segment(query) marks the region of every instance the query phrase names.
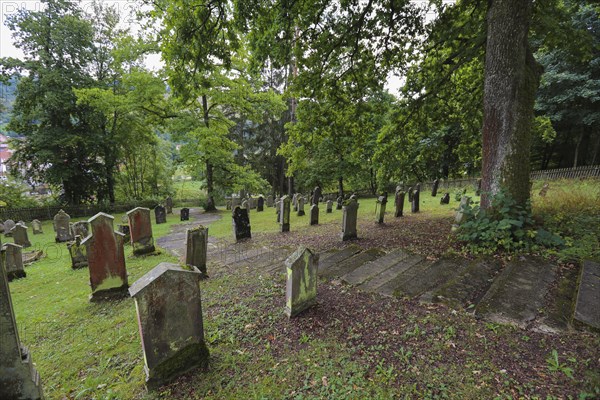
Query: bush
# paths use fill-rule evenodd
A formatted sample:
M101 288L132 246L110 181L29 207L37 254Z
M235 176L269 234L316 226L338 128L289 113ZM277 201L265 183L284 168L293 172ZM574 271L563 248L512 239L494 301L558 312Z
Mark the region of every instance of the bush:
M38 205L38 203L34 198L30 197L26 194L28 190L27 186L14 180L0 180L0 207L14 208L25 207L34 207Z

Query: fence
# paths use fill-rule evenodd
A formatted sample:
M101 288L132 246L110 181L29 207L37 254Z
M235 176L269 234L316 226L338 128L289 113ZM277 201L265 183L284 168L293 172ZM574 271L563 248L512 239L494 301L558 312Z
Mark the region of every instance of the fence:
M573 168L566 168L546 170L539 171L535 171L531 173L531 180L545 180L568 179L573 179L595 177L600 177L600 165L596 165L594 166L584 166Z

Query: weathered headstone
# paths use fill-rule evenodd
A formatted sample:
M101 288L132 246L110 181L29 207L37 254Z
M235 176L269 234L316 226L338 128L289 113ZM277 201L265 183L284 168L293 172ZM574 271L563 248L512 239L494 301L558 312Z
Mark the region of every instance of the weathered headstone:
M415 190L411 187L409 187L407 191L408 195L408 202L411 203L412 203L413 199L413 194L414 194L413 190Z
M16 224L13 220L9 219L5 221L3 225L4 227L4 233L5 237L12 237L12 230Z
M130 228L128 224L118 224L117 227L117 231L123 234L124 242L126 244L130 243L131 239Z
M186 235L186 244L185 261L186 265L196 267L205 276L207 276L207 262L208 240L208 228L201 225L187 230Z
M322 191L319 185L314 188L312 199L312 201L311 205L314 204L318 204L322 196Z
M541 197L545 197L546 196L549 189L549 183L547 182L545 182L542 187L542 188L539 193L540 198Z
M297 216L303 216L305 215L304 206L305 201L303 196L299 196L297 200L298 205L297 206Z
M272 195L268 195L266 198L266 203L267 207L273 207L274 205L274 199Z
M264 199L262 195L258 197L257 202L257 212L261 212L264 211Z
M161 263L134 283L129 290L130 295L135 299L138 323L145 363L146 381L150 388L156 387L187 371L199 366L207 366L209 353L204 340L201 297L199 284L202 274L196 269L189 270L171 263Z
M317 276L319 260L319 255L304 247L300 246L285 262L287 272L286 293L286 315L291 318L314 305L316 303L317 287Z
M233 211L232 216L232 220L234 236L236 240L240 240L248 238L251 238L251 229L249 217L247 208L236 207Z
M72 269L76 269L83 268L88 266L87 251L87 246L82 245L82 240L81 236L77 235L74 241L67 244L72 263Z
M149 208L138 207L127 212L129 226L130 242L133 248L133 255L141 255L150 253L155 251L150 213Z
M227 200L226 203L226 210L231 210L232 206L232 202L231 200Z
M173 200L171 196L168 196L165 201L165 210L167 214L173 214Z
M104 298L122 296L127 294L128 284L124 253L124 239L123 234L113 231L113 223L114 217L104 213L99 213L89 219L91 231L91 235L83 240L82 244L87 246L88 263L90 276L90 281L92 293L90 297L90 301L100 300Z
M382 195L378 197L376 204L376 222L380 224L384 223L384 220L387 202L387 193L383 193Z
M317 204L313 204L310 208L310 225L318 225L319 223L319 209Z
M326 213L332 213L333 206L333 202L330 198L330 200L327 200L326 205Z
M189 208L183 207L185 208L181 208L180 213L180 221L188 221L189 219L189 215L190 211Z
M343 207L342 232L342 240L344 241L357 238L357 214L359 205L355 199L349 199Z
M440 204L449 204L450 200L450 194L446 192L442 197L440 201Z
M32 227L32 231L34 235L41 234L43 233L42 227L42 223L39 220L35 219L31 222Z
M436 179L433 181L431 197L436 197L439 185L439 180L437 179Z
M22 246L12 243L5 243L2 247L4 254L6 265L5 267L8 280L10 281L21 278L26 277L26 275L23 264L22 255Z
M275 209L277 217L277 223L280 223L281 213L280 214L281 209L280 207L281 201L279 200L278 199L275 203Z
M154 208L155 218L156 224L159 224L166 223L166 208L160 205L158 205Z
M416 189L413 192L411 213L415 213L419 212L420 208L420 192L418 184Z
M280 202L280 206L279 219L281 232L289 232L290 228L290 224L291 202L290 197L286 195L281 198Z
M405 197L405 193L406 192L402 191L401 185L396 187L395 198L395 217L399 217L403 216L404 201Z
M336 206L336 210L342 210L343 204L343 200L344 202L343 195L342 197L341 195L337 197Z
M61 209L54 217L53 222L54 231L56 232L55 239L56 242L67 242L73 240L73 238L70 226L70 216Z
M28 238L27 227L21 223L17 223L11 230L13 239L15 244L19 245L25 248L31 247L31 243Z
M292 198L292 201L293 211L296 212L298 211L298 196L300 196L296 193L295 192Z
M72 227L72 232L74 236L81 236L81 238L86 238L89 234L89 223L86 221L79 221L75 223L74 223Z
M9 280L4 264L2 252L0 250L0 399L43 399L43 395L39 375L33 364L29 351L20 341L18 328L16 323L9 286Z
M452 231L455 231L463 221L465 217L464 214L465 208L471 203L471 199L469 196L465 196L463 195L460 202L459 207L455 215L455 223L452 227Z

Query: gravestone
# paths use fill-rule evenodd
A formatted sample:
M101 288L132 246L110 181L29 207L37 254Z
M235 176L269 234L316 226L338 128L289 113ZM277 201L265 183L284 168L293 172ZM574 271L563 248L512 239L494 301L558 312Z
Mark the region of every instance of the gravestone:
M240 206L241 204L241 198L239 197L232 197L231 202L231 209L233 210L236 206Z
M22 278L27 276L24 270L22 255L22 246L12 243L7 243L2 246L2 250L4 254L6 265L5 265L7 277L9 281L16 279Z
M0 251L0 370L0 399L44 399L39 375L33 364L28 348L20 342L19 331L17 326L8 282L10 281L4 264L2 251Z
M317 204L313 204L310 208L310 225L318 225L319 221L319 209Z
M541 197L545 197L546 196L549 189L549 183L545 182L547 183L544 183L542 188L539 193L540 198Z
M402 189L399 185L396 189L395 196L395 218L403 216L404 201L405 197L405 192L401 190Z
M257 203L256 199L249 196L248 201L248 207L251 209L256 209L257 207Z
M204 340L201 295L199 283L203 275L195 268L189 270L172 263L160 263L134 283L128 291L135 300L139 330L144 358L147 386L154 388L196 367L208 365L209 353Z
M411 203L412 203L413 199L413 188L411 187L409 187L407 191L408 195L408 202Z
M286 315L291 318L297 315L301 312L316 304L317 286L317 278L319 259L319 255L301 245L285 262L287 274L286 291Z
M326 213L332 213L333 206L333 202L330 198L330 200L327 200L326 205Z
M185 208L185 207L180 210L180 221L188 221L189 219L189 215L190 211L189 208Z
M440 204L449 204L450 200L450 195L449 193L445 193L442 197L440 201Z
M277 218L277 223L280 223L281 215L280 211L281 211L280 205L282 201L278 200L275 203L275 207Z
M268 195L266 198L266 203L267 207L273 207L274 205L274 199L272 195Z
M231 210L232 206L232 202L231 200L227 200L226 203L226 210Z
M171 196L168 196L165 201L165 210L167 214L173 214L173 200Z
M387 203L387 193L384 193L380 196L379 196L376 202L376 222L380 224L384 223L385 212Z
M343 200L344 202L343 195L342 197L341 195L337 197L336 204L336 210L341 210L343 206Z
M154 208L155 218L156 224L159 224L166 223L166 210L164 206L159 205Z
M5 237L12 237L12 230L15 226L16 224L13 220L9 219L5 221L3 225L4 227L4 233Z
M251 229L250 222L247 209L239 207L237 207L233 210L232 217L232 221L234 236L237 241L244 239L251 238Z
M304 206L305 201L303 196L299 196L297 200L297 216L303 216L305 215Z
M264 211L264 200L263 196L259 196L257 200L257 212L260 212Z
M476 196L480 196L481 192L482 179L480 178L478 178L476 184Z
M343 207L342 232L342 240L344 241L357 238L357 213L359 205L355 199L349 199Z
M86 238L89 234L89 223L86 221L81 221L74 223L72 227L72 233L74 237L77 236L81 236L81 238Z
M137 207L127 212L130 238L130 242L133 248L133 255L141 255L151 253L155 251L151 221L150 212L149 208Z
M281 198L280 203L280 209L279 216L280 228L281 232L289 232L290 228L290 224L291 202L290 197L286 195Z
M433 181L431 197L436 197L439 185L439 180L437 179L436 179Z
M32 227L32 231L34 235L41 234L43 234L42 225L42 224L39 220L35 219L31 222Z
M55 242L67 242L73 240L73 238L70 226L70 216L61 209L53 218L53 226L55 233Z
M84 245L82 245L82 240L81 236L77 235L74 241L68 243L67 245L71 259L72 265L72 269L78 269L83 268L88 266L87 251L87 247Z
M316 186L313 191L312 204L318 204L322 196L322 191L320 187L321 186Z
M455 231L460 225L464 220L465 216L464 215L464 209L471 203L471 199L469 196L465 196L463 195L460 202L459 207L455 215L455 222L452 226L452 231Z
M124 253L124 234L113 231L113 223L114 217L104 213L98 213L87 221L90 223L91 234L81 242L87 246L88 264L90 276L90 282L92 293L89 300L94 301L112 297L120 297L126 295L128 286L127 275Z
M293 211L296 212L298 211L298 194L296 193L295 192L292 198L292 201Z
M187 230L186 235L186 244L185 261L186 265L195 267L205 276L207 276L207 261L208 239L208 228L201 225Z
M417 190L416 188L413 192L412 204L411 213L415 213L419 212L420 208L420 194L419 185L417 185Z
M240 207L243 209L249 210L248 203L248 201L247 200L243 200Z
M25 248L31 247L31 243L28 238L27 227L21 223L17 223L11 230L13 239L15 244L19 245Z
M131 240L130 228L128 224L118 224L117 227L117 231L123 234L124 242L125 244L129 244Z

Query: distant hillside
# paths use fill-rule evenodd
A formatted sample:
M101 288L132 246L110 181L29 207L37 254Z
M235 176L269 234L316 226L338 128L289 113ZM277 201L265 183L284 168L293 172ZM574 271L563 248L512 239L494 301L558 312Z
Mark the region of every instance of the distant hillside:
M0 100L2 104L2 109L0 112L0 127L8 123L12 109L16 96L17 85L19 78L13 76L7 84L0 83Z

